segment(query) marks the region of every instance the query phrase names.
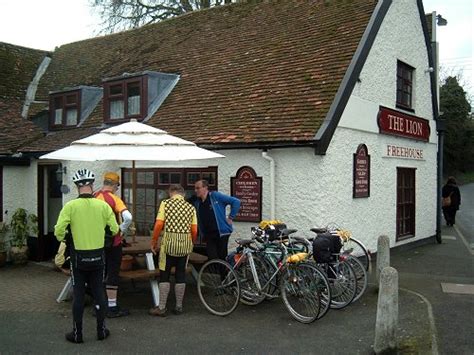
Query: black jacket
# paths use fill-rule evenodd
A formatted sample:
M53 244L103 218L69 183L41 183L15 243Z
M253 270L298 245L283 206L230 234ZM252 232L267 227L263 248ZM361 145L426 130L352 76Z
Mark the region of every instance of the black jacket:
M459 189L456 184L447 184L443 186L442 191L442 197L444 198L450 196L451 198L451 205L448 207L452 207L458 210L461 203L461 197Z

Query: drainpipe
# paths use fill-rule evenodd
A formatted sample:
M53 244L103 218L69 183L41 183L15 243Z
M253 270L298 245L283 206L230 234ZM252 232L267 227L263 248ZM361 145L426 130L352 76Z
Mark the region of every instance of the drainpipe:
M432 12L432 29L431 48L434 65L434 78L436 85L436 100L437 106L434 113L436 122L436 127L438 135L437 169L437 202L436 225L436 239L437 243L442 243L441 227L442 221L441 193L443 184L443 163L444 139L446 128L445 121L439 117L443 115L439 111L440 100L439 93L439 45L437 41L437 26L443 26L447 25L447 21L443 19L441 15L437 15L436 12Z
M271 208L270 219L273 220L275 219L275 163L274 159L270 156L268 154L266 150L262 152L262 157L270 162L270 194Z

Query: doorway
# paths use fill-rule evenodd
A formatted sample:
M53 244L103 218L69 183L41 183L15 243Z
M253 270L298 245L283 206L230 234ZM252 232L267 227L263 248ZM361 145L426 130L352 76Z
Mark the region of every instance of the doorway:
M32 252L31 257L38 261L50 260L56 254L59 244L54 236L54 227L62 207L62 195L61 190L62 178L60 165L56 164L50 165L38 165L38 230L39 230L37 243L36 253Z

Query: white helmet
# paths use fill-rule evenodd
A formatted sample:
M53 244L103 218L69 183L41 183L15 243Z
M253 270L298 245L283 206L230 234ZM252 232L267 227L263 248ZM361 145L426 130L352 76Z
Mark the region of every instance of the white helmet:
M83 186L91 184L95 181L95 174L87 169L80 169L73 175L72 180L75 184L79 186Z

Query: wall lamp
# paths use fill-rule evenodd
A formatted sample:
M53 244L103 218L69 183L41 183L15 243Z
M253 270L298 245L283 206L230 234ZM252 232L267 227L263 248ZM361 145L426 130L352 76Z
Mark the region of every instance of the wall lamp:
M437 25L440 26L446 26L448 22L447 20L443 18L439 13L436 17L437 19Z

